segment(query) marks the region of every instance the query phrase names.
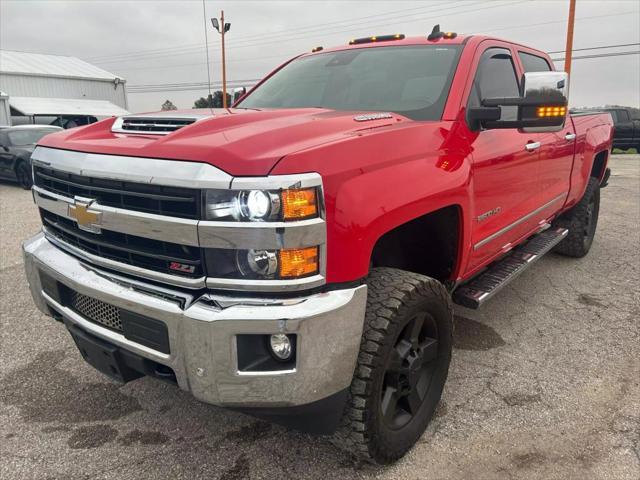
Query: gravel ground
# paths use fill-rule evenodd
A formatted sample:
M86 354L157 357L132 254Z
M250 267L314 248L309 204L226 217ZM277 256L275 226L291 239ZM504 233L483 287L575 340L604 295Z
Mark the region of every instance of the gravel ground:
M20 254L20 242L39 229L39 221L30 194L9 183L0 184L1 306L0 341L0 479L108 479L179 478L235 479L284 478L342 479L361 478L443 479L448 478L502 479L516 478L575 479L640 479L640 352L639 341L640 295L640 155L623 155L612 158L613 173L609 187L603 190L600 223L594 246L586 258L578 260L548 255L479 311L457 310L455 349L448 385L437 415L418 445L400 462L384 469L358 465L323 440L264 423L247 416L199 403L173 386L145 378L120 387L85 364L62 326L38 313L29 296Z

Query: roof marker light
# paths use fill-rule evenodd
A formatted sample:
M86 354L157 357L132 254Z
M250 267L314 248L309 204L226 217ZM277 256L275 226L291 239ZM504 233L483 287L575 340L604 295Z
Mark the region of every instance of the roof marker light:
M366 37L361 38L353 39L349 41L349 45L353 45L371 43L381 42L388 41L401 40L405 38L405 34L395 34L391 35L387 35Z
M317 46L319 47L314 47L311 52L314 53L318 52L323 50L323 47L321 46Z
M452 39L457 37L457 33L453 32L441 32L440 29L440 25L438 24L433 27L433 28L432 32L428 35L427 39L430 41L434 41L438 40L442 38L448 39Z

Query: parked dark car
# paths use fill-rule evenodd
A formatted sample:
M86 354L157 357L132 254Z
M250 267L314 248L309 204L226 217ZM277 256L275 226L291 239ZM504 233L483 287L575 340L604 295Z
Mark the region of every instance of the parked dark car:
M634 148L640 153L640 119L634 119L630 109L622 108L608 108L604 110L611 114L614 122L614 129L613 148L625 149Z
M63 130L60 127L52 126L22 125L22 126L9 127L0 129L0 178L13 180L17 180L20 186L26 189L31 188L33 181L30 158L37 142L43 137L48 134Z

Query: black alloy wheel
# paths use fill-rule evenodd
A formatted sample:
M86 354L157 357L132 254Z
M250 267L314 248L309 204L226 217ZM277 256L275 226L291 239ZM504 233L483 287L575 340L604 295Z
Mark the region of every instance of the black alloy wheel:
M33 184L31 172L27 164L23 160L16 166L16 176L18 184L24 189L27 190L31 188Z
M409 320L396 341L387 363L381 395L381 412L383 420L387 427L393 430L398 430L408 424L418 413L424 401L431 382L438 353L437 327L432 316L425 312L418 312Z

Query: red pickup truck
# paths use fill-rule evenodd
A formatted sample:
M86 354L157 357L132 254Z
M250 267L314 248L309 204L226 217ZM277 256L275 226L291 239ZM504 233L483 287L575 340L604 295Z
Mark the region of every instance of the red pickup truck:
M167 112L115 118L45 137L33 153L34 197L42 219L42 232L24 243L25 264L33 298L41 311L66 325L85 360L105 374L124 382L146 375L173 382L202 401L231 408L309 431L332 434L334 442L366 460L385 464L401 457L421 437L441 397L452 353L453 303L475 309L550 250L577 258L588 253L595 235L601 187L606 183L613 125L609 114L567 116L567 74L555 71L548 55L525 46L493 38L445 33L436 28L431 34L411 38L395 35L355 39L348 45L302 54L281 66L227 110Z

